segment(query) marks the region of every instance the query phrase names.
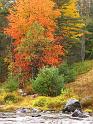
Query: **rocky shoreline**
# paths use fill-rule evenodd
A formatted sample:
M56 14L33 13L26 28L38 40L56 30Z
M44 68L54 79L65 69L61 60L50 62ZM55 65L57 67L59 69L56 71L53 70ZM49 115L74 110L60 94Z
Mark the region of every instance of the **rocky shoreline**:
M14 112L0 112L0 124L93 124L93 117L91 112L91 114L87 112L83 112L82 109L81 105L79 101L75 99L69 99L65 105L63 110L62 110L58 112L53 110L49 111L45 111L34 108L20 108L18 109Z
M3 113L2 111L0 114L0 124L93 124L93 117L91 116L89 116L85 118L76 117L72 117L72 115L70 114L63 114L62 111L58 112L50 111L43 111L39 112L39 111L37 112L29 112L25 113L9 112Z

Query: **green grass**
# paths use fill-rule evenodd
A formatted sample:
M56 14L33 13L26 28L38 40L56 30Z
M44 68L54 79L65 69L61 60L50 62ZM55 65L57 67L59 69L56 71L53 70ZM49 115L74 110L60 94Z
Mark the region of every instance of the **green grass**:
M83 62L76 63L72 65L77 72L78 76L79 75L86 73L92 69L93 69L93 60L87 60Z

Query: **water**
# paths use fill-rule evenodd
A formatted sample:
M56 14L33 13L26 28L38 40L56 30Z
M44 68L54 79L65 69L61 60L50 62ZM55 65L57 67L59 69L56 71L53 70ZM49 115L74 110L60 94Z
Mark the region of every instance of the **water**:
M32 113L24 114L19 114L7 112L8 113L0 113L0 124L93 124L93 117L88 117L83 119L81 118L73 118L69 115L64 114L60 113L48 113L50 114L46 113L39 113L42 115L38 117L32 117L33 114Z

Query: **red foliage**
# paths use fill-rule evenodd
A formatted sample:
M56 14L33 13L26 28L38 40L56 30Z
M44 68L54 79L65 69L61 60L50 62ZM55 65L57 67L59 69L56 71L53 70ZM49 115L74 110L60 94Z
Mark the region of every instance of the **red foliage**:
M60 17L60 12L58 9L54 9L54 2L53 2L50 0L16 0L16 1L13 7L10 11L10 15L8 17L9 22L9 27L4 31L16 40L13 42L15 59L14 64L14 69L16 73L20 72L22 73L26 71L27 72L31 72L31 65L34 65L38 67L39 69L41 66L50 65L57 65L60 63L60 59L58 58L64 54L62 45L61 47L59 44L58 46L54 39L54 34L56 26L55 21L55 20L59 15ZM29 29L34 22L38 22L45 30L43 36L44 34L44 37L51 41L49 45L45 47L41 54L35 54L34 52L37 49L37 48L29 43L30 47L24 47L24 51L23 49L22 52L20 52L21 48L21 44L23 44L24 40L25 38L26 40L26 34L28 33ZM40 43L39 39L38 38L37 42ZM34 51L31 53L30 50ZM34 35L35 37L35 32ZM30 61L29 59L30 57Z

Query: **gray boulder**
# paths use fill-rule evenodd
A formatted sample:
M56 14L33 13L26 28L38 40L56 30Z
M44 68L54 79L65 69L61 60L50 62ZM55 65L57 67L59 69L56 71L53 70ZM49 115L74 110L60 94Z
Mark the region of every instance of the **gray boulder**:
M79 110L78 111L77 109L73 112L72 117L76 117L85 118L89 116L88 114L84 113Z
M63 113L70 113L75 111L76 109L81 110L81 106L80 102L76 99L69 99L66 104L63 110Z

